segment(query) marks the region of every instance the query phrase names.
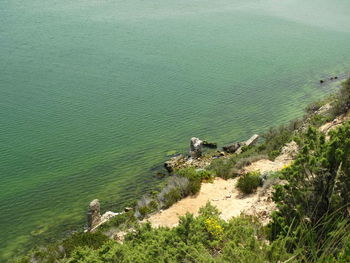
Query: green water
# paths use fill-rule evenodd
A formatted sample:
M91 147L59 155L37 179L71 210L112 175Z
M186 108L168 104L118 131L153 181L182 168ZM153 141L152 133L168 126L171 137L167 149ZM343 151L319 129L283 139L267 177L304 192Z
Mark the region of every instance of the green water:
M159 182L152 169L158 167L166 158L166 151L185 151L190 137L196 136L224 144L237 140L300 116L305 105L333 90L329 85L320 86L317 80L331 75L348 76L350 69L350 2L346 0L284 0L171 0L127 0L0 0L0 261L22 252L36 244L40 244L62 236L84 224L87 203L95 198L99 198L104 209L119 209L152 188Z

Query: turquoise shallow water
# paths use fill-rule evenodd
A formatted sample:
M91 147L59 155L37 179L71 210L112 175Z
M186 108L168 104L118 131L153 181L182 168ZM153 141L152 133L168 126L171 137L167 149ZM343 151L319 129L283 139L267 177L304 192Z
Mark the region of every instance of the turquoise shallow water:
M250 135L300 116L306 104L334 90L330 85L319 86L318 79L337 74L345 77L350 71L350 2L343 0L311 0L307 2L299 0L221 0L217 1L199 0L159 1L123 0L47 0L1 0L0 5L0 164L0 256L4 260L37 244L49 241L83 225L87 203L94 198L100 198L103 208L117 210L149 190L159 182L151 169L159 166L166 158L166 151L187 149L189 137L196 136L224 143L246 138Z

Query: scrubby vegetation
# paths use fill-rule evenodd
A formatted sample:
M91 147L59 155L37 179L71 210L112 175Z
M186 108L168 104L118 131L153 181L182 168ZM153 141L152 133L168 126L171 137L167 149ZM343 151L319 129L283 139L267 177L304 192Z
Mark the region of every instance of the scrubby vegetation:
M282 178L289 183L277 186L274 197L279 209L274 215L274 220L271 226L272 239L288 237L290 242L287 247L288 250L293 250L296 244L304 250L304 257L309 261L321 257L336 256L343 248L343 242L350 242L348 238L350 206L350 122L331 132L329 141L325 140L325 135L310 127L306 134L300 138L299 142L302 147L302 151L293 165L282 172ZM287 233L296 233L293 236Z
M240 169L258 160L268 158L263 152L259 150L259 147L255 146L249 148L239 155L234 155L227 159L219 159L213 160L211 164L208 169L210 171L216 176L221 178L226 179L234 178L240 175Z
M247 148L243 153L224 160L220 159L214 161L208 170L198 170L191 168L176 171L174 175L168 178L161 191L145 197L138 202L135 210L116 217L100 228L97 233L77 233L65 240L44 248L39 248L16 262L160 262L284 262L318 262L323 263L350 262L350 122L344 124L329 134L329 139L315 128L338 114L346 112L349 108L350 96L350 80L344 83L340 94L331 98L332 109L319 117L313 113L321 108L321 103L309 108L309 114L302 120L268 131L264 136L264 140L260 145ZM300 151L295 161L288 167L268 177L266 185L278 181L284 182L275 186L273 197L278 209L272 216L272 220L268 226L263 227L256 218L242 215L227 222L220 219L218 210L209 203L200 210L199 216L195 217L189 214L181 218L179 225L173 228L153 228L148 224L139 224L135 217L141 218L161 208L166 208L185 196L196 194L200 189L201 182L212 180L214 175L229 179L236 176L244 165L267 156L273 158L279 154L284 144L293 140L299 145ZM249 173L239 179L238 188L245 193L251 193L262 181L259 173ZM112 237L110 230L129 232L122 243L115 242L106 236Z
M197 194L200 190L202 182L209 182L213 180L213 176L212 172L205 170L199 170L192 167L188 168L177 170L175 174L168 178L164 186L161 191L157 194L149 195L142 197L137 203L135 216L138 218L143 218L147 215L162 209L170 207L174 203L187 196Z
M332 112L333 117L337 117L337 116L346 112L350 107L350 79L347 79L342 85L342 87L338 94L336 95L335 102L333 105Z
M243 193L246 194L250 194L254 192L257 188L257 187L261 185L262 181L261 174L258 172L251 172L241 176L238 180L237 184L237 188Z

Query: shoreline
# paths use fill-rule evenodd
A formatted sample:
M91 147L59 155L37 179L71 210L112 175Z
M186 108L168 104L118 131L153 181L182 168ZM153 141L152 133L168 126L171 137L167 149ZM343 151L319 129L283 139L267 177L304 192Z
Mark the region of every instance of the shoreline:
M153 226L172 226L176 225L173 220L177 221L179 216L181 216L188 212L196 214L201 206L205 205L203 200L210 201L210 197L204 200L201 196L201 191L198 195L201 200L198 205L193 205L193 202L196 198L196 196L186 196L177 201L168 208L164 209L159 208L157 211L152 212L139 222L151 222ZM244 146L244 142L239 144L238 147L231 153L217 150L214 154L201 156L198 158L194 158L191 155L193 150L192 147L188 155L179 154L171 158L163 164L171 177L173 171L180 168L193 167L196 169L201 170L211 165L212 161L218 159L227 159L233 156L241 153L241 150ZM273 172L281 170L285 166L287 166L291 163L292 159L287 157L288 162L278 161L279 155L273 162L267 159L262 159L249 164L251 171L256 170L261 170L261 165L267 167L267 170L262 172ZM328 104L323 104L320 108L308 115L322 115L323 112L327 112L330 108ZM332 77L329 81L342 83L346 78L344 73L344 78ZM222 216L226 219L232 217L232 215L237 215L242 211L239 209L234 211L233 214ZM160 214L163 214L167 221L171 217L170 223L162 223L162 221L159 217ZM322 129L323 132L333 125L332 123L327 123ZM324 97L321 101L325 101L335 95L333 93ZM180 164L176 164L172 167L168 164L174 160ZM176 216L168 214L172 207L175 212ZM238 142L225 146L221 148L226 148L229 146L236 146ZM304 122L308 123L309 119L304 116ZM252 138L259 135L255 135L250 139L254 144L256 137L253 141ZM275 161L280 164L276 170ZM217 177L214 180L218 181L223 180ZM229 183L230 178L225 181ZM212 200L216 200L218 198L211 198ZM208 191L215 191L215 188ZM105 221L107 222L112 218L112 217ZM189 207L188 209L187 210L183 207ZM199 138L191 138L195 140ZM262 164L258 162L266 162ZM205 185L209 183L201 183ZM110 211L105 213L111 213ZM326 83L324 82L320 84Z
M330 96L328 95L324 96L326 97ZM341 80L337 80L340 82L341 82Z

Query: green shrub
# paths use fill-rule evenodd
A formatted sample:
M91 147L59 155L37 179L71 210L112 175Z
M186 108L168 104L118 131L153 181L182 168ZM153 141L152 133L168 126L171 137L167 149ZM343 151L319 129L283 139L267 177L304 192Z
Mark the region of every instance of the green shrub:
M180 189L178 188L174 188L172 189L164 195L164 200L165 200L163 204L163 208L167 208L171 206L173 204L180 200L184 197L181 193Z
M344 113L349 109L350 105L350 79L347 79L343 84L342 82L342 86L338 94L337 94L335 103L333 103L332 114L333 112L333 117L336 117Z
M213 172L217 176L226 179L234 178L240 175L240 169L243 167L261 159L268 158L267 156L258 152L258 146L250 146L246 151L238 155L236 154L232 156L228 159L217 159L212 162L208 169Z
M115 216L112 218L107 222L98 227L97 231L102 232L112 228L117 229L123 230L129 228L135 224L136 224L137 220L134 215L134 211L129 211L116 216Z
M180 176L188 179L189 181L187 192L187 194L191 195L195 195L196 194L200 191L201 187L201 182L205 181L209 181L213 180L213 176L211 172L206 170L197 170L192 167L187 168L181 169L176 171L176 174Z
M94 233L88 232L84 233L75 233L63 241L62 244L63 247L65 252L68 256L78 247L88 247L92 249L97 249L101 247L105 242L109 240L108 237L103 234L99 232Z
M245 194L249 194L254 192L261 183L261 179L260 174L259 172L250 172L252 173L248 173L240 177L237 183L237 188L242 192Z
M237 177L239 173L239 170L234 167L234 163L227 159L215 159L217 160L213 160L209 167L210 170L217 176L222 178L226 180L232 178Z
M269 227L272 240L285 239L289 240L286 245L289 251L303 250L305 259L298 262L317 262L322 254L337 255L343 248L345 240L350 240L349 206L350 202L349 190L350 186L350 123L346 123L337 129L329 133L330 139L326 142L325 135L313 128L309 128L299 141L301 150L293 165L281 171L281 178L289 183L276 186L273 198L279 209L273 214L273 220Z
M135 216L137 217L144 218L145 216L158 210L159 206L159 204L157 200L153 197L147 196L143 196L137 203L136 207L135 208Z
M254 155L246 157L243 157L238 160L235 165L235 168L238 169L242 169L242 168L251 164L259 160L268 158L268 156L259 154L254 154Z

